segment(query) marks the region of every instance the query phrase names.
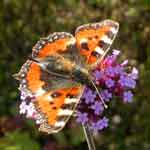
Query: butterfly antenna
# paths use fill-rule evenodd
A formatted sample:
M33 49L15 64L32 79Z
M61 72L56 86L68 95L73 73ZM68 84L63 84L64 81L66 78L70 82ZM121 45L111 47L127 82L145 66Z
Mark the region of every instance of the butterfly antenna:
M109 108L108 107L104 101L104 100L101 95L98 89L92 79L90 77L90 80L96 91L98 95L101 100L101 102L102 102L105 109Z

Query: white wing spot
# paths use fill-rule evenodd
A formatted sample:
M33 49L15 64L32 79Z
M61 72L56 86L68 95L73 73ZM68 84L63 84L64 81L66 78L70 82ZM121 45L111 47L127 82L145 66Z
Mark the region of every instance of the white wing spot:
M76 39L74 38L70 39L67 43L67 45L72 45L76 43Z
M58 112L58 116L67 116L72 115L73 111L68 109L60 109Z
M106 36L103 36L101 40L108 44L111 44L112 42L113 41L109 38L107 37L109 36L104 35Z
M118 31L113 27L109 30L114 34L116 34Z
M24 79L23 78L22 83L26 83L26 80Z
M100 47L96 47L95 50L96 52L102 55L104 54L103 48L102 50Z
M64 121L60 121L56 122L54 126L57 127L62 127L66 124L65 123Z
M39 88L36 92L36 96L40 96L44 94L45 92L46 91L41 88Z
M51 102L55 100L51 97L53 96L48 95L47 98L48 101Z
M85 43L89 42L88 41L88 39L87 38L83 38L80 40L80 44Z
M66 98L65 100L65 104L67 104L76 103L77 101L77 99L75 98Z
M22 72L21 77L25 77L25 74L23 73Z

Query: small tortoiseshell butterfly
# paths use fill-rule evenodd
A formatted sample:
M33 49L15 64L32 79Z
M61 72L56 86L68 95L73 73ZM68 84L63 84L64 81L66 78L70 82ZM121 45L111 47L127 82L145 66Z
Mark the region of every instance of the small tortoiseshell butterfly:
M27 95L31 95L35 97L34 105L42 120L40 124L40 130L49 133L55 133L59 131L63 128L70 117L73 113L79 101L85 86L86 85L93 87L91 72L96 66L98 62L100 62L108 51L118 31L119 25L118 23L110 20L105 20L101 22L83 25L77 28L74 36L69 33L63 32L56 32L51 34L47 37L40 39L33 48L32 55L30 59L24 64L19 72L15 77L20 80L20 85L19 89Z

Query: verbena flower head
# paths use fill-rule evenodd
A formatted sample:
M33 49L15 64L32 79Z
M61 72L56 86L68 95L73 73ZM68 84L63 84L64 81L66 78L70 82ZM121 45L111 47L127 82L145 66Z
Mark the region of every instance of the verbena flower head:
M95 83L99 90L101 96L104 101L108 104L109 101L113 99L113 97L120 97L120 98L124 103L128 103L132 102L133 98L133 94L132 90L136 87L136 80L138 77L138 71L135 67L129 73L127 70L128 64L128 60L126 60L120 64L118 63L117 62L117 58L120 53L120 51L116 50L114 50L112 54L112 55L107 56L103 61L99 63L95 69L92 75L95 81ZM77 109L77 122L81 123L83 125L87 125L92 129L90 130L98 131L103 130L103 129L108 127L109 119L104 116L104 106L97 92L89 88L91 87L85 87L85 89Z

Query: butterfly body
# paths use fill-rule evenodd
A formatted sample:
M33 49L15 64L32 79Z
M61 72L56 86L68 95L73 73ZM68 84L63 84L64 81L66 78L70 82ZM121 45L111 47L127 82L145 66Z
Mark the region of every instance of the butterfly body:
M88 67L84 67L79 64L78 64L66 59L57 57L53 56L55 57L52 57L42 61L40 60L39 62L41 66L41 68L50 74L54 74L56 76L61 77L65 79L69 79L75 82L82 83L80 84L87 85L91 85L90 78L92 78L90 74L90 69Z
M117 33L118 29L118 23L110 20L106 20L99 23L89 24L78 27L75 33L75 37L68 33L64 32L56 32L52 34L45 38L43 38L33 47L32 58L28 60L22 67L17 76L20 81L20 91L24 92L26 96L31 96L35 97L33 103L36 110L36 118L40 125L40 130L49 133L53 133L57 132L63 128L70 117L73 113L76 107L79 102L81 96L85 85L93 87L91 71L94 69L99 60L100 62L107 52Z

